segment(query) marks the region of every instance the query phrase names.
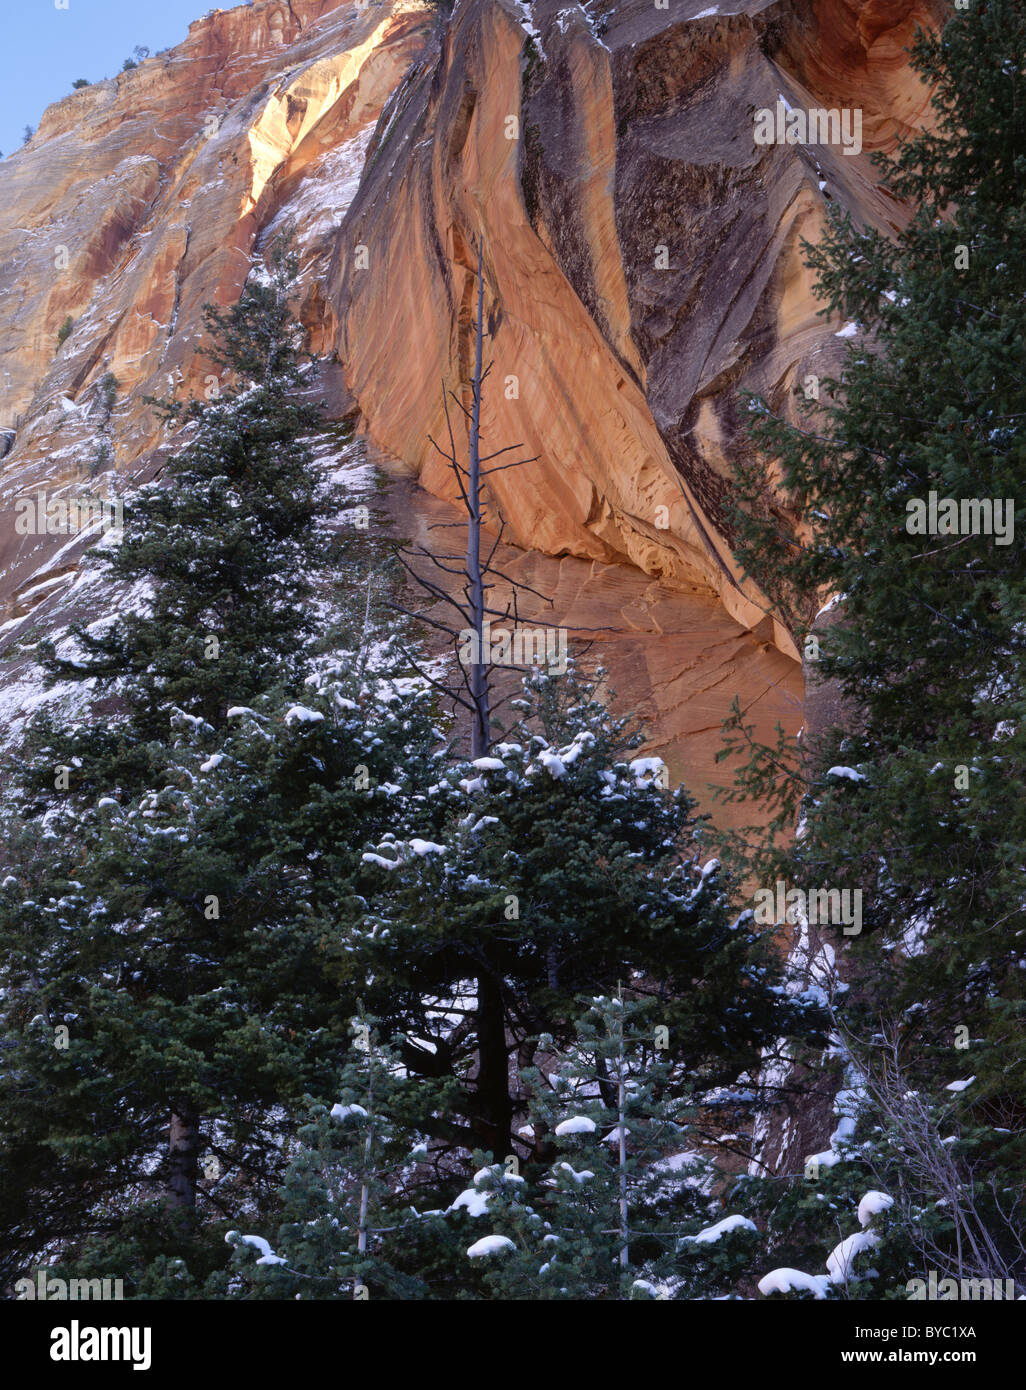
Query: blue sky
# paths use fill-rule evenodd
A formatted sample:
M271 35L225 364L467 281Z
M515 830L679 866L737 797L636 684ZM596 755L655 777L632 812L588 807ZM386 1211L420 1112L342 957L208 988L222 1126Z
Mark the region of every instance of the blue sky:
M55 0L5 0L3 7L3 43L5 51L0 101L0 149L6 156L21 145L25 124L36 126L46 106L70 92L73 80L80 77L95 80L115 76L136 45L148 46L154 53L184 40L189 24L212 8L230 8L230 0L159 0L57 0L68 8L57 10Z

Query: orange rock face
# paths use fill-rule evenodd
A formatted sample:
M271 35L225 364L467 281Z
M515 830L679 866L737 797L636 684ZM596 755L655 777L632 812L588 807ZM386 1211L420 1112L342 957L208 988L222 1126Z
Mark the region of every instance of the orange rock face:
M51 106L29 145L0 164L0 642L88 603L78 568L82 541L15 531L15 500L33 494L126 493L153 470L164 441L144 396L204 390L214 369L202 354L202 304L232 302L267 237L289 221L296 227L304 265L302 316L324 361L319 384L335 415L352 414L378 454L416 480L401 491L407 533L452 498L452 481L428 441L442 429L442 389L467 387L477 246L482 245L492 368L485 400L486 443L496 449L519 441L538 462L492 476L489 514L504 522L508 564L554 599L549 619L594 642L621 700L646 718L653 743L699 795L728 774L713 765L720 723L736 693L760 730L801 722L801 675L792 639L732 561L728 512L730 464L744 448L742 389L787 410L803 380L836 367L842 345L818 314L799 241L816 237L829 200L882 227L899 221L903 210L879 189L868 157L924 122L929 107L904 53L916 25L933 21L933 0L751 0L730 14L699 0L597 0L568 8L553 0L458 0L451 17L416 0L265 0L196 21L183 45ZM755 144L753 112L777 104L861 111L861 148ZM108 426L116 467L95 472L105 374L117 378L117 403Z

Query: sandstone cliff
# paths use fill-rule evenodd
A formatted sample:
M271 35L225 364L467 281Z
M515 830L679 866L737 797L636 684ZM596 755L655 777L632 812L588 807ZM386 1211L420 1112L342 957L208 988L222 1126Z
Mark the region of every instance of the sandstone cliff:
M881 226L903 213L879 188L868 156L923 121L927 100L903 53L916 23L930 22L932 0L749 0L730 13L697 0L599 0L566 8L553 0L458 0L452 15L413 0L264 0L194 22L184 44L51 106L30 144L0 165L0 641L7 645L73 611L99 617L103 597L78 566L85 542L73 536L17 534L15 499L95 490L123 495L155 469L164 440L144 395L203 391L213 368L202 356L202 304L231 302L273 229L294 222L304 257L303 317L325 362L319 386L335 416L352 415L375 458L407 477L397 494L404 530L415 533L451 501L450 480L427 441L441 426L442 382L456 390L467 381L476 246L482 243L493 369L484 422L493 448L521 440L536 464L494 475L491 510L504 521L508 564L554 600L549 619L594 642L621 700L647 719L654 745L699 795L726 775L713 764L720 723L735 693L760 729L800 724L802 679L792 639L732 562L725 504L731 459L742 449L738 389L756 390L787 409L798 383L837 364L841 324L819 319L799 241L816 236L828 199ZM792 105L861 108L863 151L754 144L753 112L783 99ZM0 716L10 718L34 689L24 657L10 662ZM106 373L119 383L109 432L115 467L94 459Z

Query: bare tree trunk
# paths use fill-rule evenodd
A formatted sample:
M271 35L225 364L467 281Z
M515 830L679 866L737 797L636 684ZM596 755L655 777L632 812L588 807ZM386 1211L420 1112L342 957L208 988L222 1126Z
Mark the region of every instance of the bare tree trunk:
M170 1206L180 1209L190 1210L195 1208L198 1179L198 1159L200 1148L199 1116L188 1112L180 1114L172 1112L170 1118L168 1151L169 1157L169 1174L167 1186L167 1197Z
M505 522L499 515L498 535L487 554L482 554L482 531L487 509L482 494L483 481L492 473L536 462L538 455L487 466L494 460L522 447L512 444L481 455L481 411L483 388L493 364L484 365L484 301L483 246L479 245L477 263L478 278L471 408L469 412L458 394L443 387L442 402L448 437L447 448L429 436L431 444L450 466L468 520L465 553L436 553L426 546L414 546L398 555L412 581L431 597L436 607L433 613L416 612L394 602L391 607L449 635L457 649L462 693L439 681L412 653L405 653L422 679L445 694L469 713L471 756L476 759L487 755L491 744L492 714L507 701L493 707L490 673L490 652L486 637L491 619L510 621L515 632L519 625L518 596L524 590L551 604L551 599L495 567L493 560L504 534ZM470 420L467 467L460 462L449 407L449 396ZM411 561L426 561L444 575L461 580L459 595L450 592L451 580L436 581ZM503 609L490 606L489 594L498 579L511 591ZM446 613L455 613L456 620L446 620Z
M475 362L472 383L472 408L469 438L468 521L466 563L467 589L471 623L476 639L475 653L477 660L473 662L469 673L470 697L474 708L471 732L471 756L476 759L487 755L490 743L489 730L489 691L484 646L485 592L480 556L481 528L480 416L483 372L483 248L479 246L478 263L478 294L475 327Z

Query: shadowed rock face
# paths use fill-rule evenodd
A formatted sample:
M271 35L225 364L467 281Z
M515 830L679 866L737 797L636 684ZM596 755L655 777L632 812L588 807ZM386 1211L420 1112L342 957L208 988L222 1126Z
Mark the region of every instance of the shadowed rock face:
M338 6L331 0L268 0L196 21L183 45L50 107L31 143L0 165L0 642L79 613L101 616L103 588L80 586L81 538L15 533L15 498L129 490L154 471L164 442L144 395L204 391L214 370L202 355L202 304L235 300L254 256L278 226L295 223L304 260L302 315L323 363L318 384L334 416L352 415L380 458L419 481L400 490L403 530L413 533L453 497L452 481L428 441L443 429L442 386L467 386L477 246L482 243L492 366L483 416L491 449L520 441L537 462L492 477L491 516L504 522L508 564L554 599L546 619L594 641L620 700L647 719L653 744L698 793L727 774L713 765L720 722L736 693L760 732L801 722L801 674L792 640L732 563L726 506L731 461L745 449L738 389L756 390L785 410L808 373L826 374L840 362L839 324L818 320L799 240L816 238L829 199L880 226L899 223L903 210L878 189L869 157L924 122L927 102L903 51L935 0L753 0L733 13L713 12L705 0L595 0L585 9L539 0L530 11L513 0L458 0L451 20L413 0ZM753 114L781 98L793 107L861 108L863 150L755 144ZM117 468L89 477L105 372L119 382L110 431Z

